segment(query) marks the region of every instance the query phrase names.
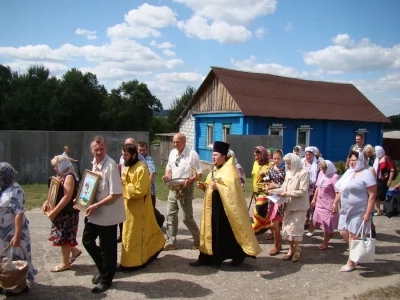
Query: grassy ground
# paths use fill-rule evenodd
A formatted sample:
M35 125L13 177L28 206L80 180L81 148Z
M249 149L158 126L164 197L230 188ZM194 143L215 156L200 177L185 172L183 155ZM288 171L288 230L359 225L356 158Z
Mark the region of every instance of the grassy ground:
M27 185L22 185L25 192L25 196L26 200L25 207L26 210L30 210L34 208L41 207L43 203L47 197L47 184L29 184ZM162 177L166 168L163 166L158 168L158 174L156 178L156 194L158 199L163 200L167 200L169 190L166 186L162 181ZM247 177L245 188L245 197L251 197L252 193L252 179ZM195 188L194 198L203 198L204 193L199 189ZM392 186L396 185L400 180L400 176L392 183ZM204 181L206 177L203 175L202 180Z

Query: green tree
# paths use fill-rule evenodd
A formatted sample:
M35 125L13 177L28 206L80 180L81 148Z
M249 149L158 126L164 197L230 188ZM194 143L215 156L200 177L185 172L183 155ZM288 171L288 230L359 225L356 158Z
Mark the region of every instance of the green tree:
M102 130L104 127L100 116L103 111L104 103L107 98L107 91L103 85L99 84L96 75L89 72L84 74L74 67L63 75L58 89L57 96L53 98L50 104L51 117L50 122L50 126L52 130Z
M107 128L111 130L136 131L149 131L151 140L154 136L154 132L152 129L152 125L153 111L159 111L163 109L162 104L158 98L152 94L145 83L139 83L137 79L126 82L122 82L118 88L112 90L107 99L105 105L105 109L102 115L103 120L111 127Z
M0 129L5 129L6 127L6 115L4 111L4 105L7 95L10 93L11 89L12 74L11 69L7 66L1 65L0 63Z
M28 68L27 73L19 74L13 71L12 76L10 89L5 98L3 108L6 115L6 128L14 130L49 130L49 104L55 95L58 87L58 81L56 77L50 75L50 71L43 66L34 65Z
M390 123L386 123L385 126L385 130L400 130L400 113L399 115L395 115L388 117L392 122Z
M169 126L170 126L169 131L176 131L176 133L179 129L179 124L176 122L178 118L192 99L195 93L196 93L196 89L190 86L188 86L185 91L180 97L175 99L172 103L169 109L170 109L167 119Z

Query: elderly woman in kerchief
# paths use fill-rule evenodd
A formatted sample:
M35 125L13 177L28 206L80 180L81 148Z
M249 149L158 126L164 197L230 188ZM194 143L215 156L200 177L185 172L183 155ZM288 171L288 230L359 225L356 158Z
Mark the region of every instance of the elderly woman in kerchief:
M365 158L363 152L351 151L348 157L350 167L336 184L335 187L338 192L332 207L332 212L334 213L338 211L338 205L340 200L341 206L338 228L343 238L350 244L351 240L356 238L356 234L360 227L363 221L368 222L371 218L371 213L373 209L376 193L376 180L373 174L365 165ZM355 263L349 259L346 264L339 270L342 272L349 272L355 270Z
M57 155L50 161L56 173L56 177L60 180L61 184L57 195L55 208L51 210L47 201L43 205L43 211L48 214L48 217L52 223L49 240L53 246L61 247L62 262L51 270L51 272L61 272L70 269L71 264L83 253L77 247L77 242L76 238L77 234L79 219L79 212L73 207L74 205L73 200L75 199L77 191L76 186L76 176L72 165L68 157L61 155Z
M375 151L373 146L369 144L368 144L364 146L364 150L362 151L365 153L366 161L366 165L370 167L373 167L375 160L376 156L375 155Z
M32 263L30 235L29 228L29 222L24 213L24 207L25 199L23 190L15 180L17 173L11 165L5 162L0 162L0 217L1 221L0 228L1 231L0 246L1 251L10 244L14 249L5 251L4 255L7 255L12 261L17 260L26 260L29 265L28 273L26 278L32 281L37 272L34 268ZM13 296L30 291L25 279L13 289L6 292L6 296ZM25 254L19 248L19 247L23 249Z
M386 194L392 182L394 174L395 169L394 163L390 159L385 153L384 149L380 146L375 146L375 150L376 156L373 166L376 174L377 182L377 192L376 203L375 201L377 211L376 211L375 215L378 216L382 215L380 206L380 202L386 200Z
M304 169L308 171L310 176L308 192L309 194L309 198L310 204L313 199L315 191L317 178L320 171L320 163L315 155L316 147L305 147L305 156L302 160L302 164ZM307 213L306 226L308 223L308 232L306 236L310 237L314 235L313 215L314 211L314 207L311 206Z
M315 193L311 204L315 209L313 219L313 223L316 228L321 228L324 232L324 239L322 243L319 247L319 250L326 250L328 247L328 243L338 226L339 213L335 212L332 212L332 207L336 196L335 185L339 179L339 175L336 174L336 168L332 162L327 160L321 162L321 172L320 172L317 180Z
M282 238L288 240L289 244L289 250L287 254L283 256L282 260L296 262L300 260L301 254L300 242L303 240L304 223L306 218L306 212L309 207L309 199L308 195L309 177L307 170L303 169L300 158L296 154L290 153L285 155L283 159L285 163L286 172L286 176L281 188L271 190L270 194L278 194L282 197L286 197L287 203L284 213L282 232Z
M245 172L242 166L239 164L237 159L233 151L234 150L229 149L227 156L228 158L233 157L235 158L235 165L239 173L240 179L241 184L243 189L245 188L246 177Z
M254 158L254 162L252 171L253 185L253 196L256 200L256 202L253 213L253 217L252 224L255 234L260 234L266 232L271 225L271 221L269 219L267 215L268 211L268 202L266 188L266 183L270 180L267 176L268 170L273 166L273 162L270 163L267 151L263 146L256 146L253 152Z
M302 147L298 145L296 145L293 149L293 153L300 157L302 157Z

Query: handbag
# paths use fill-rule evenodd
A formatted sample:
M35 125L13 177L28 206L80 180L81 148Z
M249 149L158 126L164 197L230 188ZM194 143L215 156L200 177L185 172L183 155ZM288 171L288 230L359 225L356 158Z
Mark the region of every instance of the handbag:
M389 190L386 195L386 202L385 202L383 211L385 215L389 218L396 216L400 214L400 191L393 190Z
M357 233L356 237L357 239L351 241L349 259L355 263L370 263L374 261L375 257L375 251L376 239L372 238L371 222L369 225L369 238L366 234L366 230L365 221L363 221Z

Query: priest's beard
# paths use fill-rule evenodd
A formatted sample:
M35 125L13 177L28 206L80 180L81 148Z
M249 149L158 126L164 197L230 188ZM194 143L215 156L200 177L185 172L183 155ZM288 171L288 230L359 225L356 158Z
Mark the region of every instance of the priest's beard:
M125 161L124 164L125 167L129 167L134 165L138 160L138 158L132 158L132 157L127 160L129 161Z

